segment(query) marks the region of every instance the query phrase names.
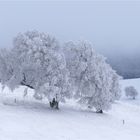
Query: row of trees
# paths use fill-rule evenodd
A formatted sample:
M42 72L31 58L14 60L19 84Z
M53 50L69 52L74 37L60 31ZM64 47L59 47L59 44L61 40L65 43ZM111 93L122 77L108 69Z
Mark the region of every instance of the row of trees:
M55 38L49 35L44 33L40 33L36 31L31 31L23 34L19 34L14 40L13 47L9 49L1 49L0 54L0 79L2 84L9 87L12 91L16 88L21 85L34 89L35 92L34 97L37 99L47 98L50 102L50 106L53 107L56 105L58 106L59 101L63 101L67 98L73 98L80 103L95 108L98 112L102 112L102 110L108 109L113 102L120 97L119 78L120 78L112 68L106 62L105 58L94 51L93 46L89 43L85 41L79 41L75 43L73 41L65 43L62 47L59 43Z

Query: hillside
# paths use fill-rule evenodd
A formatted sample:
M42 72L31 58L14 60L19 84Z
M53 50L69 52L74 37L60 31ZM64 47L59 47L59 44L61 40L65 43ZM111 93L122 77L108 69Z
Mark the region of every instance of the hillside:
M30 89L28 96L23 98L23 92L24 86L11 93L6 87L3 92L1 89L0 100L0 140L94 140L126 140L124 139L130 140L134 139L135 140L140 140L140 118L139 120L140 112L140 102L139 98L135 101L129 100L122 96L121 100L115 103L109 111L102 114L97 114L90 110L85 109L81 109L78 105L72 103L68 103L65 105L61 104L61 109L57 111L55 110L50 110L49 106L45 100L41 102L37 101L32 98L32 92ZM140 91L139 85L140 79L130 80L121 80L122 89L128 85L133 85ZM14 101L16 97L16 102Z

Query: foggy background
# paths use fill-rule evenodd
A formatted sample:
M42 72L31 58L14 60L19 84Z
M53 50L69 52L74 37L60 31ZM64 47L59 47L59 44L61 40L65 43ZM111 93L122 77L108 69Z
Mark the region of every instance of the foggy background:
M19 32L24 32L28 30L36 30L49 33L54 36L62 43L66 41L75 40L73 41L85 39L91 42L95 50L107 57L107 60L117 72L125 78L133 78L140 77L140 13L140 1L128 1L122 1L75 1L24 1L0 1L0 47L11 47L13 39Z

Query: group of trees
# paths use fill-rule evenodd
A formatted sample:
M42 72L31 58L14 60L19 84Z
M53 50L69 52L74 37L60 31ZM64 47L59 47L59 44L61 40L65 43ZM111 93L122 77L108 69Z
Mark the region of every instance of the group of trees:
M113 102L120 97L120 93L119 82L120 77L116 73L106 62L105 58L94 51L93 46L89 43L85 41L79 41L75 43L73 41L65 43L62 47L59 43L55 38L49 35L44 33L40 33L36 31L33 31L22 34L18 34L14 40L13 47L9 49L1 49L0 54L0 78L2 85L8 86L12 91L16 88L21 85L31 88L35 90L34 97L37 99L47 98L50 102L50 106L58 108L59 101L63 101L67 98L73 98L80 103L95 108L98 112L102 112L102 110L108 109Z

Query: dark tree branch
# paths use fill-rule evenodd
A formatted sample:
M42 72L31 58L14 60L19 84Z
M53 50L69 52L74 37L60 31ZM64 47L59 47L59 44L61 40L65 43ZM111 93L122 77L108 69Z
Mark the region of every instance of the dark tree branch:
M23 82L22 80L20 84L24 86L26 86L32 89L34 89L34 87L28 84L26 84L26 77L24 72L23 75Z
M26 86L32 89L34 89L34 87L25 83L22 81L20 84L24 86Z

